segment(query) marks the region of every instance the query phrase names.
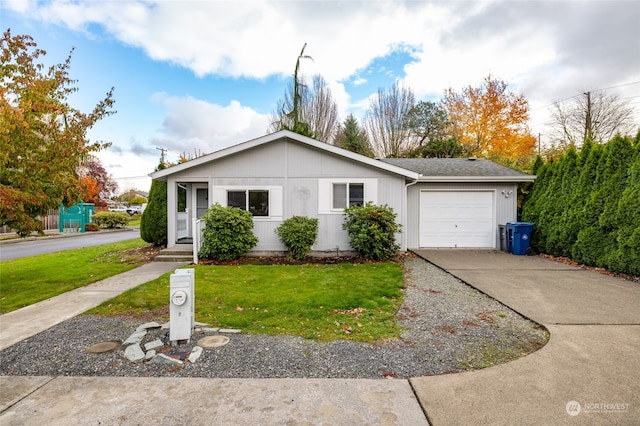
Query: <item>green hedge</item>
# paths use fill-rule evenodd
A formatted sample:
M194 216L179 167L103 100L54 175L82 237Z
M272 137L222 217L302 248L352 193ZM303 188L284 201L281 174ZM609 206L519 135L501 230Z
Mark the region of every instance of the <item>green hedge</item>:
M628 137L617 136L606 144L600 145L587 141L579 152L572 148L557 160L538 167L536 181L523 203L522 210L522 220L536 223L532 241L533 248L540 252L556 256L568 257L582 264L606 268L612 271L640 275L640 131L633 141Z
M93 221L99 226L103 228L109 228L126 227L128 223L129 219L129 215L127 213L117 212L97 212L93 217Z

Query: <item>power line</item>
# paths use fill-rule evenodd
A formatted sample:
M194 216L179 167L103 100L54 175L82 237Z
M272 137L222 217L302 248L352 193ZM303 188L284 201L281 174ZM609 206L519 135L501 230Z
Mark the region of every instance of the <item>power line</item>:
M115 177L112 179L119 180L136 179L144 178L148 178L150 176L146 175L141 175L143 176L139 176L121 177Z
M592 90L592 92L603 91L615 88L617 88L631 85L640 84L640 81L634 81L636 82L631 82L618 85L614 86L607 87L605 88Z
M578 97L584 95L584 93L580 93L560 100L554 101L544 106L539 107L530 111L532 112L547 108L558 103L566 102L567 101ZM638 81L630 82L617 85L598 89L591 90L590 92L598 92L632 85L640 84L640 80Z

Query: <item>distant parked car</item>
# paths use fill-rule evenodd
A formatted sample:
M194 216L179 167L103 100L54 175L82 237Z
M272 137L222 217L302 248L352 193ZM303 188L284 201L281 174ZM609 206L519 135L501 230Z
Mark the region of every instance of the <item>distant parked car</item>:
M110 207L109 210L111 212L128 212L126 207L122 205L116 205L118 206Z
M147 204L144 204L140 205L132 205L126 209L126 211L129 215L133 216L135 214L142 214L146 205Z

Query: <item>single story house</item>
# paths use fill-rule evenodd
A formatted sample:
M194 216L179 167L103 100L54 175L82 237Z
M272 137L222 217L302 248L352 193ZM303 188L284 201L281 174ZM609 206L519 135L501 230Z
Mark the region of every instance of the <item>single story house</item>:
M373 159L288 131L279 131L149 174L152 178L167 182L168 220L168 247L190 240L198 231L198 220L213 203L250 210L254 217L254 234L260 239L253 252L284 252L285 248L274 231L284 220L295 215L319 218L319 235L312 249L316 252L350 251L348 234L342 229L344 207L369 201L379 205L386 204L394 209L403 228L396 238L402 250L430 247L467 248L500 248L498 225L517 219L517 183L534 181L534 176L507 168L486 160L476 159Z

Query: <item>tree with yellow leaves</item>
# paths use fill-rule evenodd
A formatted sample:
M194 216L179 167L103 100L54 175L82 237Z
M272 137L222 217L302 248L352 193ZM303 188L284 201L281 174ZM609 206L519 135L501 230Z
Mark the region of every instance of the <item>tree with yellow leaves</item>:
M38 48L32 37L25 35L12 36L7 29L0 40L1 47L0 56L0 225L7 225L23 237L34 231L41 231L41 222L36 219L62 204L69 205L81 200L83 187L80 172L81 167L89 159L91 153L107 147L107 143L91 143L85 133L99 120L113 113L112 88L90 113L83 113L66 103L68 96L77 90L69 74L71 54L64 63L47 68L37 60L47 52Z
M529 105L527 99L522 95L517 95L507 90L508 83L488 76L479 87L466 87L459 93L450 88L445 93L442 103L447 112L451 122L453 135L458 141L467 155L490 159L512 167L525 168L535 153L536 140L528 128L529 114Z

